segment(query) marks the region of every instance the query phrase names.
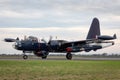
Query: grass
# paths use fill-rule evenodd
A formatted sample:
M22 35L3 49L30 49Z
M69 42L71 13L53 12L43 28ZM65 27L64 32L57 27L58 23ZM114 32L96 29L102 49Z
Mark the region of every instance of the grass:
M19 60L21 61L17 60L1 60L0 63L0 80L120 80L120 61L78 61L60 60L56 60L58 61L52 60Z

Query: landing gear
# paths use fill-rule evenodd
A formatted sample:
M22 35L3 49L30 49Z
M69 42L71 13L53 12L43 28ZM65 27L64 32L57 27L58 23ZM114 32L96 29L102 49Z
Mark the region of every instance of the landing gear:
M48 54L49 54L49 53L45 51L45 53L43 50L43 54L42 57L41 55L42 59L46 59Z
M42 59L46 59L48 57L46 56L42 56Z
M24 55L23 53L23 58L24 60L28 59L28 57L25 53L25 51L23 51Z
M66 55L66 57L69 61L70 60L72 59L72 55L69 51Z
M41 59L46 59L48 54L50 53L46 51L36 51L33 53L37 56L43 58Z
M28 59L28 56L27 55L23 55L23 59Z

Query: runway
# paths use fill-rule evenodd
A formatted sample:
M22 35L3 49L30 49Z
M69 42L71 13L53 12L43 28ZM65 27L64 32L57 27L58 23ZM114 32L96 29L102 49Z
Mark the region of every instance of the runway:
M87 56L85 57L77 56L73 56L72 60L89 60L87 61L92 60L102 60L100 61L105 60L120 60L120 57L98 57L100 56L94 57ZM66 57L67 56L48 56L47 59L41 59L41 57L33 56L34 55L30 56L32 55L28 56L28 59L26 60L67 60ZM24 60L21 55L15 55L9 56L3 55L5 56L0 56L0 60Z

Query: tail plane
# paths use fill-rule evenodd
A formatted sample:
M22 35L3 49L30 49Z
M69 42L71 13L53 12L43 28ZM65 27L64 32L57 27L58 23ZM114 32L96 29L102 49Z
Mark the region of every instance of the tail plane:
M100 36L101 35L100 28L99 20L96 18L94 18L91 25L86 39L95 39L97 37L95 36Z

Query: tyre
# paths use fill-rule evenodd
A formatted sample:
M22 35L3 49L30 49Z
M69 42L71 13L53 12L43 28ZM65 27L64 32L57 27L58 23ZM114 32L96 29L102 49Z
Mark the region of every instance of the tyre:
M72 54L71 53L67 53L66 57L69 61L70 60L72 59Z
M27 55L23 55L23 59L28 59L28 56Z

